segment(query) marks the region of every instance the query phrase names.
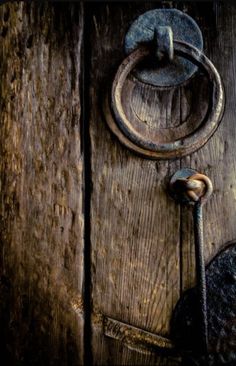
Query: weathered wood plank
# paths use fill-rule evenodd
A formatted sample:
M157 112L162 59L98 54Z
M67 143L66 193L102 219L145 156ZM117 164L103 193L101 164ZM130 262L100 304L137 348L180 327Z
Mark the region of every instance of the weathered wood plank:
M1 252L0 276L1 284L0 335L1 353L0 358L4 365L77 365L83 363L83 304L82 293L83 271L83 217L82 206L83 154L81 150L80 121L80 91L81 45L83 29L83 17L81 4L64 4L30 3L18 2L1 5L0 10L1 37L0 48L1 109L0 140L0 166L1 188L0 214Z
M235 126L235 32L236 5L192 2L130 3L123 4L88 4L87 9L90 16L90 42L86 47L91 49L90 121L92 190L91 219L92 331L92 351L95 365L115 364L126 365L177 365L178 361L150 351L139 350L116 339L105 336L104 315L159 336L168 336L172 310L182 290L190 287L195 282L194 253L191 212L187 207L182 209L168 196L167 187L170 176L181 167L191 167L203 172L211 178L215 188L213 197L204 209L205 221L206 259L211 258L226 242L235 238L234 212L235 206L235 156L234 152ZM8 364L31 364L74 365L83 364L83 302L82 295L83 269L83 228L82 195L83 159L80 131L80 87L79 83L83 15L79 4L22 4L6 4L0 8L1 35L0 54L1 97L0 152L1 199L0 208L1 253L0 320L2 332L0 337L1 353ZM169 162L155 162L140 158L122 146L106 127L102 109L102 89L110 83L119 64L124 58L122 47L125 31L136 16L151 8L159 6L174 6L186 11L196 19L203 32L206 53L213 61L224 79L227 101L225 115L221 125L209 142L197 152L183 159ZM173 138L177 129L186 131L184 124L187 118L193 116L188 127L192 127L204 113L207 89L196 78L183 87L164 93L138 83L134 89L131 103L126 106L131 119L137 117L136 124L145 119L144 132L159 134L168 139L167 129L173 128Z
M235 49L236 33L234 25L236 17L236 6L232 2L226 3L218 3L210 2L206 4L199 4L194 11L203 34L205 46L205 53L214 63L222 77L225 89L226 99L226 103L224 116L220 126L214 135L202 149L188 157L182 160L182 166L192 168L202 172L210 177L213 183L214 189L212 197L204 208L204 222L205 256L207 262L228 242L236 238L236 229L234 217L235 207L235 183L236 171L235 136L236 132L235 125L235 70L236 60ZM183 289L191 287L195 281L194 260L194 245L192 231L192 219L190 209L184 209L183 213L182 244L182 261L183 265L182 269Z
M215 63L227 84L226 89L230 95L228 110L220 127L213 137L202 149L188 157L174 162L150 162L137 157L118 144L105 128L101 113L101 99L97 95L102 83L109 84L117 67L123 58L122 47L123 36L130 23L135 17L153 6L149 4L129 5L124 7L120 4L98 6L92 13L93 27L92 40L96 39L92 52L92 70L91 103L94 107L91 114L92 172L93 187L91 216L92 230L91 236L92 248L92 277L93 285L92 296L94 313L93 318L93 351L96 364L108 364L111 360L121 364L150 364L154 363L169 364L170 360L164 359L154 360L154 355L137 357L137 353L126 350L119 342L104 338L102 328L102 314L161 335L167 335L171 312L179 293L179 288L183 290L190 287L195 281L195 270L191 212L189 208L182 208L180 218L179 207L167 197L166 184L171 174L180 167L192 167L210 176L216 186L214 195L205 210L206 259L211 257L225 242L235 237L235 228L232 215L228 218L225 211L233 212L234 158L228 147L230 142L232 147L235 134L232 117L234 112L233 99L235 94L232 77L229 81L229 69L234 76L234 49L235 33L232 26L235 15L235 6L227 4L218 6L213 3L183 2L171 4L186 11L196 19L203 31L206 53ZM137 125L143 118L146 124L141 127L147 133L159 133L159 129L182 127L188 117L190 127L196 126L206 110L206 101L209 97L206 80L200 81L196 78L170 95L161 94L151 88L139 85L133 88L131 79L127 81L128 88L134 89L132 106L127 103L127 112ZM226 28L223 22L231 11L230 21ZM223 56L219 59L224 42L226 46ZM225 193L225 180L229 188ZM162 107L155 108L159 101ZM224 127L227 119L228 130ZM223 158L227 155L227 164ZM100 156L97 151L104 152ZM171 264L171 271L167 268Z
M92 344L94 364L99 365L110 364L149 364L172 365L174 361L158 356L151 352L146 354L129 350L119 342L105 337L103 333L102 314L156 334L168 336L171 313L179 296L180 284L179 239L179 208L166 192L167 178L179 168L179 162L152 162L138 157L119 144L107 128L101 111L102 105L101 91L103 85L108 85L114 76L114 72L124 57L122 47L125 30L136 16L154 5L142 4L121 4L94 5L91 14L91 37L90 44L92 56L91 83L91 124L90 128L92 161L92 200L91 204L92 288L93 315L92 320L93 333ZM165 126L171 123L169 110L172 106L172 100L168 98L163 103L161 117ZM145 101L151 91L141 84L138 94L145 95L141 101L144 105L139 113L144 114L153 100ZM179 118L179 107L174 116L174 124ZM134 100L134 106L139 109L138 101Z

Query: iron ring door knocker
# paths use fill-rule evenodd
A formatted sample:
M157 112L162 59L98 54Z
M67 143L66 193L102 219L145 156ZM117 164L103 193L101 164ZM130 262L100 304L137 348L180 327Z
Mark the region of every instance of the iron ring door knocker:
M174 41L174 46L175 54L187 58L204 69L207 73L212 85L212 94L211 111L207 114L206 119L199 128L192 134L170 143L163 143L160 141L151 141L147 139L133 127L125 113L122 104L122 93L125 81L127 77L137 64L141 62L144 58L150 55L150 49L147 47L141 47L136 50L125 59L120 66L115 77L112 87L111 100L111 104L116 123L121 132L128 140L132 142L132 146L138 146L146 154L155 158L175 158L190 154L205 144L217 128L222 118L224 106L224 93L221 78L218 72L210 60L200 51L189 44L178 41Z
M222 118L225 100L223 86L220 75L213 64L202 51L203 44L201 31L193 19L186 14L176 9L154 9L143 14L137 18L131 26L125 37L125 49L129 54L120 65L114 79L111 90L111 95L107 94L104 105L106 120L111 130L126 147L143 156L153 159L167 159L178 158L192 153L204 145L216 130ZM211 95L208 110L202 120L194 123L193 129L180 131L182 126L174 129L179 132L167 141L163 141L162 136L155 132L150 134L143 131L143 123L137 124L131 121L124 107L124 100L127 104L132 96L127 91L126 83L131 74L135 75L136 79L146 85L157 87L164 89L178 86L190 79L197 70L197 66L206 74L211 85ZM156 65L154 69L150 68L146 70L136 70L143 61L147 62L149 58ZM173 128L169 134L173 135Z

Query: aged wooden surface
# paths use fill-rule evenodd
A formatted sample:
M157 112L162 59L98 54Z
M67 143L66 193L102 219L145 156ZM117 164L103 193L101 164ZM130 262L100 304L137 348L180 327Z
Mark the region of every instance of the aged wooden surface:
M206 54L215 64L223 79L226 89L227 100L225 116L217 132L203 148L190 156L170 162L152 162L138 157L121 145L106 128L102 108L102 89L104 94L124 56L122 48L125 31L136 16L159 4L101 4L94 6L91 11L91 54L92 58L90 99L91 109L90 130L92 159L91 246L92 251L91 262L93 315L92 320L92 344L94 364L142 364L171 365L175 361L150 352L138 352L119 341L105 336L103 327L104 315L162 336L168 336L171 312L181 292L195 282L194 248L193 243L191 211L188 207L180 209L168 196L166 189L168 179L180 167L190 167L206 174L212 179L214 186L213 197L204 209L206 248L206 261L227 242L235 237L234 213L235 205L235 171L234 140L235 136L234 117L234 100L235 96L234 77L236 60L234 55L235 31L232 26L236 15L236 7L231 4L219 4L212 2L187 2L183 3L163 2L160 6L174 6L189 13L198 23L203 32ZM136 82L129 114L133 113L146 123L145 128L170 127L182 125L191 114L196 122L199 116L199 111L204 112L206 101L209 97L207 90L198 85L199 95L194 87L194 80L184 86L174 90L168 95Z
M223 119L218 129L214 135L202 149L188 157L182 160L182 166L188 166L198 170L209 176L212 181L214 189L212 197L204 208L204 234L206 249L206 253L205 257L207 262L228 242L233 240L236 236L235 216L236 206L236 198L235 194L236 186L236 169L235 136L236 132L235 121L235 78L236 56L235 51L236 31L234 25L236 18L236 6L232 3L206 3L206 5L199 6L194 10L199 18L199 23L203 32L203 36L205 41L205 51L208 56L214 63L222 77L224 83L226 98L226 105ZM182 213L183 220L182 233L182 285L183 289L189 288L194 282L194 255L193 237L191 233L192 217L188 209L184 209Z
M83 363L83 304L82 295L83 269L83 224L82 197L83 155L81 148L80 133L80 61L83 21L80 4L39 4L18 2L10 4L5 4L0 7L1 40L0 47L1 110L0 139L0 166L1 188L0 215L1 248L0 281L0 341L1 349L0 360L1 365L78 365Z
M179 162L152 162L138 157L119 144L106 127L101 108L102 104L101 93L102 87L110 82L119 64L124 57L122 50L122 42L125 30L136 16L151 7L148 4L131 4L127 5L118 4L93 6L91 17L92 26L91 41L92 64L91 75L91 124L90 128L92 159L92 199L91 203L92 289L93 314L92 321L93 333L92 344L94 364L141 364L171 365L177 362L158 356L152 352L141 352L122 346L122 342L103 336L103 314L131 325L164 336L168 335L171 313L180 293L179 228L179 208L166 193L166 178L179 168ZM173 116L168 112L172 105L170 100L160 113L164 125L171 122ZM145 96L150 92L149 87L145 94L145 87L140 86L140 90Z
M236 33L234 26L236 19L236 6L230 3L165 1L154 3L90 3L85 6L86 15L85 58L88 63L81 67L81 44L83 37L83 13L81 5L72 3L28 4L22 2L0 6L1 37L0 54L1 95L0 100L0 166L1 188L0 217L1 248L0 269L0 358L4 365L88 365L93 358L93 365L150 365L171 366L180 364L176 357L168 357L142 347L142 336L149 342L158 342L169 336L171 313L182 291L192 286L195 280L191 209L179 207L168 195L167 188L170 176L181 167L190 167L208 175L214 183L214 195L204 208L205 226L206 260L210 259L225 243L236 237L234 218L236 195L235 113ZM150 161L139 157L120 144L107 127L103 107L104 96L120 63L124 58L122 47L125 33L133 19L147 10L161 6L176 7L189 13L198 23L203 33L206 54L213 61L223 78L227 101L223 120L219 128L207 144L191 156L173 161ZM131 77L126 81L132 90L132 101L125 105L127 113L136 123L144 122L144 129L155 134L174 128L189 129L205 114L209 91L205 79L200 75L179 88L163 91L141 84ZM92 335L87 330L87 339L83 342L84 310L90 311L88 304L83 305L82 286L87 292L91 272ZM88 77L82 89L79 80L84 66ZM85 165L81 135L84 131L87 139ZM84 94L84 120L82 129L80 93ZM91 264L85 271L89 275L84 282L84 252L86 265ZM83 185L84 165L86 169L86 190ZM129 325L127 332L116 320ZM84 211L88 216L84 230ZM83 348L88 352L83 363ZM83 206L84 191L88 195ZM84 236L88 246L84 249ZM90 193L91 205L88 212ZM91 168L89 153L91 149Z

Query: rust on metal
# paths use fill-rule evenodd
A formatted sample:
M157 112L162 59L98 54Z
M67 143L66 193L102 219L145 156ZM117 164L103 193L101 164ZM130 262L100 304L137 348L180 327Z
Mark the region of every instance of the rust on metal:
M207 201L213 192L213 188L211 180L205 175L200 173L196 173L187 177L183 177L179 176L171 180L171 190L176 192L174 193L180 196L178 200L181 200L184 196L187 201L188 200L190 204L194 204L199 201L203 204Z
M213 192L213 188L211 180L205 175L197 172L195 170L188 168L183 168L175 173L172 177L170 181L170 193L172 197L180 203L185 203L193 205L200 200L202 205L207 201Z
M189 59L194 63L202 68L208 76L211 83L212 89L211 108L199 127L193 132L182 137L169 142L163 142L158 136L150 139L132 124L125 112L122 103L122 96L126 80L131 71L143 60L150 56L150 49L145 46L140 47L129 55L122 63L118 69L117 73L113 82L111 96L111 106L112 120L110 117L108 123L112 130L125 145L136 151L144 156L159 159L168 159L185 156L195 151L204 145L216 130L222 118L224 107L224 94L222 82L218 72L210 60L199 50L190 45L178 41L174 41L174 48L175 54ZM117 128L113 126L116 124Z
M202 205L203 204L207 202L207 201L210 197L213 191L213 186L211 181L206 175L198 173L197 173L192 176L190 176L187 180L187 187L189 187L190 189L186 193L191 196L189 197L193 199L196 201L200 201ZM198 184L200 185L196 189L196 185L193 189L191 187L191 183ZM194 193L195 195L192 194Z

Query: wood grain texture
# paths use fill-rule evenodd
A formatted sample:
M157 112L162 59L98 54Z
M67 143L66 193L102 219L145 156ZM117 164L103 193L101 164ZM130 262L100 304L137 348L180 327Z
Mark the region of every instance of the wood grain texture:
M89 124L91 151L91 183L91 214L90 222L91 234L91 258L91 270L92 329L91 350L94 365L148 365L171 366L180 364L176 358L124 344L121 340L105 336L104 315L164 338L169 336L172 311L182 291L192 286L195 281L194 250L191 209L182 208L169 197L167 187L171 175L181 167L190 167L208 175L214 183L214 195L204 208L206 255L207 261L228 241L236 238L234 218L236 203L235 105L236 45L236 4L220 2L164 2L151 3L94 3L86 5L87 19L86 51L91 57L91 64L85 66L89 69L90 78L84 86L89 89L88 102L91 117L83 122ZM1 41L0 46L0 179L1 187L0 214L1 253L0 264L0 359L6 365L62 365L75 366L83 364L83 343L84 309L82 291L84 276L84 232L83 179L84 155L81 143L81 103L80 98L81 44L83 37L83 7L78 4L29 4L21 2L0 6ZM171 6L185 11L197 21L203 33L206 54L213 61L223 78L227 101L223 121L214 135L203 148L190 156L172 161L150 161L139 157L120 144L107 127L102 105L105 94L124 55L122 47L125 33L132 21L148 9ZM183 86L165 92L144 85L131 78L127 81L132 87L131 103L127 103L127 114L148 133L158 135L161 131L166 140L175 136L176 131L191 131L206 110L207 85L197 76Z
M125 30L136 16L151 5L123 4L116 4L93 6L91 17L92 24L91 41L92 58L90 99L92 104L90 128L92 160L91 242L92 250L92 290L93 314L92 321L93 333L92 344L94 364L99 365L112 364L141 364L172 365L174 361L168 360L153 353L140 353L129 349L116 341L103 336L102 314L140 328L162 335L168 335L171 313L179 296L180 284L179 249L179 209L175 202L171 200L166 191L168 178L179 166L179 162L153 162L139 158L118 143L107 128L102 113L102 98L99 98L103 86L109 84L117 67L124 57L122 50L122 42ZM163 108L162 115L165 120L170 102ZM140 86L140 90L146 96L145 87Z
M236 5L232 3L216 3L211 2L204 4L200 4L193 10L203 33L205 53L213 62L222 77L225 89L226 99L226 105L223 119L218 129L214 135L202 149L188 157L182 159L182 166L186 167L190 167L206 174L212 180L214 190L211 198L204 208L204 227L205 249L205 258L207 262L228 242L236 238L236 230L234 217L236 205L235 204L236 159L235 148L235 97L236 93L235 89L236 55L235 51L236 31L234 26L236 19ZM192 230L192 219L190 210L186 208L182 211L182 282L183 290L190 287L195 283L194 262L194 246Z
M82 293L83 271L83 214L82 209L83 155L81 149L80 124L80 87L79 83L83 17L80 4L38 4L18 2L0 6L1 41L0 46L1 111L0 138L0 166L1 188L0 216L1 249L0 282L1 365L78 365L83 363L83 304Z
M92 180L93 184L91 210L92 280L92 289L93 315L92 319L94 364L148 364L171 365L173 361L153 353L143 354L126 348L121 342L103 337L103 314L154 333L162 335L168 335L171 312L181 291L191 286L195 281L194 249L191 210L187 208L180 209L168 196L166 188L169 177L180 167L190 167L206 174L212 179L215 187L214 194L204 211L206 247L206 259L210 258L226 242L235 238L234 212L235 168L235 158L232 152L235 134L234 121L234 101L235 91L234 82L235 66L234 53L235 31L233 27L236 9L234 5L224 4L189 2L182 3L167 2L158 4L105 4L93 7L91 16L93 29L91 34L92 54L91 87L90 97L92 107L90 132L92 148ZM207 144L197 152L185 158L170 162L153 162L139 158L118 143L105 127L101 109L102 101L101 95L102 85L107 88L124 56L122 49L124 34L129 25L138 15L151 8L165 5L175 7L187 12L197 21L203 32L206 54L215 64L223 78L226 89L227 100L225 116L219 128ZM194 115L191 123L195 124L205 109L208 89L198 85L192 90L195 80L167 95L139 84L135 86L129 114L135 113L138 120L144 120L143 128L150 132L159 128L163 129L181 126L188 116ZM161 99L160 108L154 108ZM226 26L225 22L226 16L230 19Z

